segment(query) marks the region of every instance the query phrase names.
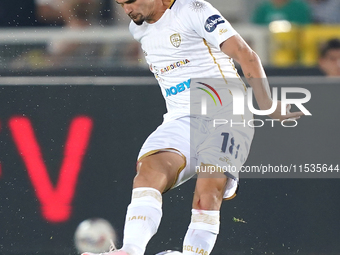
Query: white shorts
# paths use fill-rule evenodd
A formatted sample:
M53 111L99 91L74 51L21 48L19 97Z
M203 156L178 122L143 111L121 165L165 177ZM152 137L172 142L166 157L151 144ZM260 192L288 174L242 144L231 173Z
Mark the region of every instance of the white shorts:
M228 180L224 196L224 199L230 199L235 196L238 186L238 171L245 161L249 153L250 147L254 132L253 128L245 127L241 126L237 127L230 127L230 125L219 125L213 126L213 120L196 117L190 117L188 116L166 122L159 126L147 139L139 152L138 159L139 160L160 151L171 151L176 152L184 157L186 164L179 171L178 176L173 188L178 186L196 175L198 170L203 171L209 171L213 170L203 166L219 166L227 176Z

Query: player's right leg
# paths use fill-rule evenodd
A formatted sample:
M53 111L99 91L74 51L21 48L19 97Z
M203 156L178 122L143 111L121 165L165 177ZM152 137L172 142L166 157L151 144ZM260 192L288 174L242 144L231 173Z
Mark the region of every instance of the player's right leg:
M153 235L156 233L162 217L162 193L171 188L176 179L178 171L185 162L182 156L174 152L160 151L160 152L144 158L139 161L137 165L137 174L134 179L131 204L128 207L124 230L123 246L121 249L131 255L143 255L147 244Z
M187 161L190 157L189 149L190 145L189 120L184 118L164 123L157 128L147 139L143 145L138 156L137 173L134 179L131 203L128 207L124 229L123 246L118 252L122 254L113 254L116 255L143 255L148 242L157 231L162 215L162 193L184 181L190 178L193 175L184 171L188 169ZM105 253L102 255L113 255L112 253ZM89 252L85 254L91 255Z
M157 231L162 215L162 193L167 190L170 189L175 182L179 171L185 164L185 160L182 156L175 152L161 150L151 155L144 157L138 161L137 168L137 173L133 182L132 199L127 211L124 230L123 247L119 250L101 254L105 255L143 255L147 244L151 238ZM83 253L83 255L92 255L92 253Z
M148 187L155 189L162 193L170 189L176 180L179 169L185 165L185 159L180 154L175 151L167 150L165 151L161 150L153 154L145 157L144 157L138 161L137 166L137 173L134 179L133 184L133 188Z

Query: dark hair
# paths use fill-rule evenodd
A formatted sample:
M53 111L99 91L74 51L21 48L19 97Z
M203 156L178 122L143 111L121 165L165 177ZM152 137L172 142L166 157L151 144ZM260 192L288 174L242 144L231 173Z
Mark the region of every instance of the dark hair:
M336 38L332 39L323 44L320 49L320 57L325 57L325 56L329 50L336 49L340 49L340 39Z

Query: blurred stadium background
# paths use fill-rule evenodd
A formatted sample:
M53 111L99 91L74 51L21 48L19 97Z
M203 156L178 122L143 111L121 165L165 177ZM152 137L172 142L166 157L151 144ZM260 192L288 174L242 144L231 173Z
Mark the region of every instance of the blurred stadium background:
M56 254L61 255L77 254L72 237L79 223L88 218L99 217L109 220L118 233L117 246L121 245L125 209L129 202L136 157L140 147L145 139L161 122L165 107L161 94L139 48L128 31L128 21L123 12L110 0L98 2L95 24L75 29L68 28L62 19L46 22L38 18L36 2L32 0L0 0L0 243L0 255ZM296 86L310 89L313 99L306 105L314 116L304 118L295 130L280 128L258 128L247 165L273 164L339 164L338 148L339 110L338 101L340 79L324 77L318 66L319 46L330 38L340 38L340 24L311 23L303 26L281 20L262 26L252 24L250 18L260 0L211 0L214 4L261 57L272 86ZM340 254L339 224L340 206L339 201L340 187L338 178L273 179L257 178L243 178L237 198L222 205L222 229L213 254L220 255L276 254L331 255ZM190 211L194 180L164 195L164 217L159 232L151 241L147 250L148 255L167 249L181 250L181 243L190 219ZM233 217L245 219L246 224L234 222ZM78 168L67 165L78 161ZM65 44L71 47L64 51Z

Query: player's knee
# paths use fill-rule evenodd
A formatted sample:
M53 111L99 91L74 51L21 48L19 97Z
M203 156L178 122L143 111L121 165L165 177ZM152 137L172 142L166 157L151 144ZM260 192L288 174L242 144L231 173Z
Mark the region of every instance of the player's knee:
M170 189L176 179L177 174L178 170L183 163L184 159L179 155L175 153L171 152L162 152L147 157L138 162L137 167L137 174L134 180L134 188L139 187L151 187L163 192L166 190Z
M220 191L216 189L217 190L204 192L198 195L193 204L193 208L201 210L219 210L223 199L223 196Z
M134 188L141 187L149 187L154 188L160 191L161 192L163 192L168 182L166 174L153 167L152 165L147 163L144 163L138 166L137 167L137 173L135 177L133 182L133 186Z
M164 174L154 171L138 171L137 174L134 179L133 184L134 188L141 187L151 187L163 192L167 182L166 176Z

